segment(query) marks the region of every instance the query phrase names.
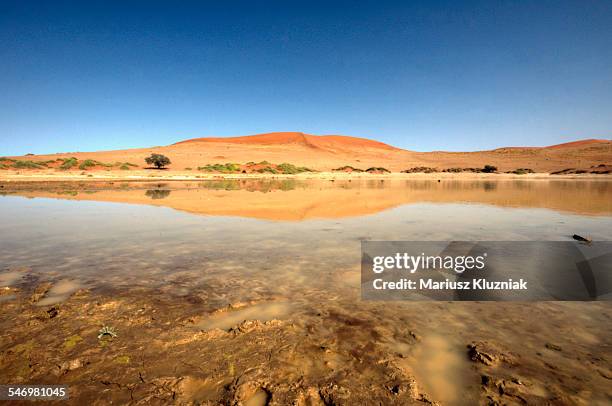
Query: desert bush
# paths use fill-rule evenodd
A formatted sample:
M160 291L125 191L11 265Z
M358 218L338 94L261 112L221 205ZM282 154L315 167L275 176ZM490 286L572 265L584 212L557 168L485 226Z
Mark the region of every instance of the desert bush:
M406 170L400 171L403 173L434 173L438 172L438 168L426 167L414 167Z
M28 160L17 160L13 162L13 167L17 169L41 169L46 167L46 164L44 164Z
M511 173L519 175L535 173L532 169L528 168L519 168L512 171L508 172Z
M79 169L84 170L88 169L97 165L96 161L89 159L88 159L84 161L79 165Z
M497 172L497 167L492 165L484 165L483 169L482 170L483 173L493 173Z
M71 157L72 158L63 159L63 163L60 165L60 169L65 170L71 169L72 167L76 166L78 162L77 158Z
M256 172L261 173L265 173L278 174L279 172L275 169L269 166L266 166L266 167L258 169Z
M288 163L282 163L278 165L277 166L277 170L284 174L295 174L305 172L312 172L312 170L308 168L304 167L296 167L295 165Z
M218 172L225 173L240 172L240 165L233 163L227 163L225 164L208 164L204 166L198 168L198 170L208 172Z
M367 171L364 171L370 173L381 172L385 173L389 173L391 172L387 169L383 167L371 167L365 170Z
M364 172L364 170L350 166L351 165L347 165L334 169L331 170L334 171L345 171L360 172Z

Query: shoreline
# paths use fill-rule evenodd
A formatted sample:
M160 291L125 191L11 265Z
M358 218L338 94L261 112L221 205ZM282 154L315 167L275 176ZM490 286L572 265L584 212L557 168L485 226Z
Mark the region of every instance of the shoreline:
M566 174L554 175L547 173L539 173L518 175L505 173L475 173L471 172L457 173L442 172L434 173L399 173L377 174L335 172L311 172L296 174L253 174L193 173L182 171L138 170L127 174L122 171L94 171L73 173L52 171L34 171L30 172L16 171L9 171L0 173L0 183L25 182L88 181L119 181L123 182L170 181L198 181L236 179L294 179L307 180L311 179L328 180L366 180L370 179L409 180L593 180L612 181L612 174Z

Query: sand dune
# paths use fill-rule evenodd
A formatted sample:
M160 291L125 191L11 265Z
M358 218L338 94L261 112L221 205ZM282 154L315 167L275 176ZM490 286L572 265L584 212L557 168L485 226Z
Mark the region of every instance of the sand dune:
M250 145L301 145L310 148L328 150L332 151L336 149L351 150L358 150L366 148L371 148L387 150L398 150L398 148L376 141L362 138L338 135L326 135L318 136L306 134L298 132L274 132L249 136L220 138L198 138L181 141L173 145L201 143L203 142L210 143L224 143Z
M425 166L441 169L456 167L481 167L486 164L496 165L502 172L519 168L529 168L539 172L548 172L571 168L589 168L596 165L612 163L612 140L583 140L546 147L508 147L487 151L465 152L416 152L402 149L369 139L336 135L317 136L295 132L280 132L241 137L219 138L197 138L183 141L167 146L112 151L78 152L27 156L28 160L41 161L74 156L80 160L91 159L103 162L130 162L145 168L144 158L152 153L160 153L168 156L172 160L171 171L181 171L187 168L196 169L207 164L232 162L239 163L266 161L277 163L287 162L321 171L327 171L346 165L364 169L371 167L384 167L392 171L398 172L412 167Z

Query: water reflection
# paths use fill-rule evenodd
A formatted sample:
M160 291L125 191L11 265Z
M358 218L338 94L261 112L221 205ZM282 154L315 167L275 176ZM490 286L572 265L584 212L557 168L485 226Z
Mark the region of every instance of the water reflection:
M158 189L155 189L151 190L147 190L144 194L152 199L163 199L169 196L171 192L171 190L167 190L163 189L162 190Z
M423 203L449 203L482 204L500 207L521 208L543 208L578 214L605 216L612 214L612 182L607 181L529 180L508 180L504 181L478 180L383 180L379 179L331 181L297 180L292 179L244 180L219 180L203 182L97 184L68 185L49 186L25 185L21 188L5 189L5 194L29 197L52 197L70 199L160 205L191 213L218 216L235 216L286 221L350 217L368 215L405 205Z
M278 181L222 181L217 182L111 185L69 189L77 194L59 194L63 190L8 190L6 196L0 199L0 217L4 232L0 236L0 256L5 269L28 267L30 280L50 278L89 288L139 286L156 287L170 294L186 295L196 289L199 296L189 299L222 303L234 295L236 300L259 299L272 291L283 296L307 286L312 289L357 292L359 287L360 240L468 240L570 240L573 234L587 235L596 240L612 240L611 191L609 182L475 181L386 181L374 180L346 182ZM18 283L20 279L12 272L0 277L8 283ZM215 297L213 291L224 291L225 297Z

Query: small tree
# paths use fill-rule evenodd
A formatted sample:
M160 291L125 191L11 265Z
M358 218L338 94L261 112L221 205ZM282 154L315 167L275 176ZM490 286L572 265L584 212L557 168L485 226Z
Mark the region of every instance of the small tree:
M160 169L167 165L171 164L171 162L169 158L161 154L157 154L153 153L150 157L145 158L146 163L152 165L153 165L159 169Z
M482 168L482 172L487 173L492 173L497 172L498 167L491 165L485 165L483 169Z

